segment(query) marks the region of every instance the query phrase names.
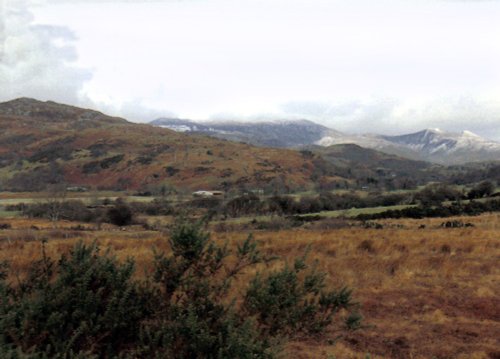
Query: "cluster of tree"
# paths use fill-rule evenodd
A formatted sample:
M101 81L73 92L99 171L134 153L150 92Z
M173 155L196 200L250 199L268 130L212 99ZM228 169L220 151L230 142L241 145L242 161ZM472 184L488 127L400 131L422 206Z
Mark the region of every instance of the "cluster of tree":
M444 201L455 201L469 199L477 199L487 197L489 197L494 194L496 185L491 181L482 181L474 186L467 192L464 190L458 190L456 187L441 183L435 184L431 184L416 193L415 193L413 202L421 204L423 206L441 205Z
M477 183L483 181L494 181L500 184L500 162L496 162L474 163L463 165L451 166L446 169L448 173L449 181L450 183L459 184L466 184Z
M459 191L454 187L438 183L440 184L432 184L427 186L421 190L415 193L413 203L417 202L424 206L440 205L445 201L455 201L465 198L463 193Z
M385 193L375 192L362 196L354 192L340 193L323 192L315 196L296 197L288 195L277 195L270 197L260 197L251 193L246 194L227 200L218 197L208 198L197 198L181 203L174 207L164 196L149 201L133 202L128 203L120 200L113 202L105 200L91 207L79 200L67 200L63 197L55 196L39 203L10 206L10 210L20 210L25 215L32 218L38 217L47 218L53 221L62 220L78 221L92 223L110 223L121 226L134 223L134 215L143 214L152 216L163 215L175 215L188 211L202 214L207 211L211 215L218 215L228 217L236 217L252 215L268 215L293 216L324 211L345 210L353 208L385 207L403 204L419 204L417 208L404 209L401 215L399 211L385 211L391 216L397 216L417 218L439 216L433 213L443 213L456 206L446 206L442 203L488 197L494 193L495 185L491 182L485 181L476 185L468 192L458 190L454 187L443 184L432 184L415 193L404 192L396 193ZM475 208L474 204L470 204L471 208Z
M475 199L480 198L487 197L491 196L494 192L496 187L494 183L490 181L482 181L471 189L468 193L467 197L470 199Z
M437 206L424 206L410 207L398 210L388 210L380 213L370 214L359 214L356 218L360 220L370 220L390 218L412 218L417 219L435 217L444 217L466 215L470 216L477 215L487 212L496 212L500 211L500 200L489 200L485 202L471 201L467 203L455 202L450 205L445 206L441 205Z
M54 222L61 220L84 222L91 223L111 223L120 226L125 226L133 223L134 215L134 211L129 205L122 201L118 200L111 204L95 206L89 206L79 200L67 200L49 199L42 202L28 204L22 203L18 205L7 207L11 210L20 210L22 214L30 218L46 218Z
M91 223L109 223L120 226L125 226L134 223L135 215L140 213L153 216L160 215L169 215L174 213L174 210L170 203L163 198L156 198L150 202L132 202L128 203L120 199L113 201L105 199L95 205L89 205L80 200L67 200L64 198L48 198L46 200L29 204L23 203L7 206L6 209L12 211L21 211L22 214L30 218L46 218L52 221L64 220Z
M343 210L355 208L384 207L405 204L418 204L423 207L440 206L445 202L488 197L494 193L495 185L489 181L484 181L474 186L468 193L453 186L439 183L429 185L419 191L413 193L409 192L389 193L372 192L362 196L353 192L341 193L323 192L318 195L297 197L288 195L276 195L269 197L260 197L251 193L236 197L226 202L213 198L195 200L185 204L186 208L206 208L231 217L237 217L247 215L263 215L267 214L288 215L297 215L324 211Z
M353 208L362 208L394 205L411 202L411 196L403 193L381 194L373 194L362 197L354 193L333 194L327 191L316 196L306 196L298 198L291 196L274 196L262 199L257 196L250 194L234 198L227 203L222 210L227 216L237 217L242 215L265 214L271 213L289 215L312 213L324 211L341 210Z
M251 236L232 252L225 246L212 242L200 223L179 222L173 228L169 238L169 253L155 253L154 268L149 281L134 280L134 263L132 259L121 263L107 252L101 253L96 245L77 244L71 251L56 262L47 257L42 245L42 260L33 262L26 278L14 284L8 282L9 273L7 264L0 264L0 358L240 358L273 358L278 355L284 338L320 336L330 327L338 333L359 328L361 320L348 288L332 290L326 288L325 275L307 263L305 255L277 270L261 272L248 281L241 278L248 268L247 276L260 263L272 260L261 253ZM243 293L237 302L230 293Z

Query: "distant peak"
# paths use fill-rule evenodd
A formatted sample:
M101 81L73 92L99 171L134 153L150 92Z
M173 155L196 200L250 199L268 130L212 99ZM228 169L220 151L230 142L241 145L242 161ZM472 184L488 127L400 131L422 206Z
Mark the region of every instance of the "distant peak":
M427 129L423 131L426 132L434 133L438 134L442 134L445 132L438 128L427 128Z
M465 129L462 133L463 136L473 137L477 137L479 138L480 136L470 131L466 130Z
M21 97L19 98L14 99L0 103L3 104L29 104L44 103L41 101L33 98L25 97Z

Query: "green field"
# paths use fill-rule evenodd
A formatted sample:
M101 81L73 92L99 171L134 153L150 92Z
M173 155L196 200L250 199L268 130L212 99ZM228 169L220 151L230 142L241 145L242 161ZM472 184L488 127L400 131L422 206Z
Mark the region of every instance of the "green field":
M15 217L21 216L20 215L21 213L17 211L5 211L4 208L0 207L0 218Z
M384 206L365 208L353 208L344 210L326 211L319 212L315 213L312 213L301 215L305 217L312 216L319 216L331 218L335 218L342 217L351 218L356 216L360 214L371 214L380 213L389 210L399 210L410 207L414 207L417 205L397 205L393 206Z

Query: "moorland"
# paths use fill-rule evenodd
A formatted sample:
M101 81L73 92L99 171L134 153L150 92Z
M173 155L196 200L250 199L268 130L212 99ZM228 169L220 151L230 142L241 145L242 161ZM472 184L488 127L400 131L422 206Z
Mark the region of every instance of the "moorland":
M158 253L177 255L171 238L179 219L200 225L218 248L227 245L229 263L238 263L238 254L250 234L264 260L239 268L230 287L221 289L220 302L233 302L237 311L255 319L258 333L242 332L258 339L253 348L260 351L264 333L271 337L271 324L262 312L249 311L249 291L258 272L265 278L284 273L304 255L307 268L320 276L299 276L311 289L316 286L306 278L321 278L322 290L342 296L342 287L352 291L353 308L363 318L348 330L336 317L313 330L292 330L306 324L306 315L281 327L282 353L285 357L311 358L500 358L500 231L499 164L494 162L446 166L411 160L354 145L340 145L323 148L284 149L255 146L132 123L94 111L48 102L22 99L0 104L0 263L3 298L0 324L12 331L0 340L11 357L36 356L37 350L53 353L58 341L50 342L50 331L42 320L36 320L41 305L59 279L52 268L71 267L61 256L71 256L80 245L97 246L121 265L133 260L136 266L129 279L146 286L158 272ZM112 337L108 332L91 335L85 320L74 327L66 356L107 353L104 343ZM296 303L304 306L321 291L312 290L302 297L296 293ZM216 287L210 275L197 277L195 269L190 275L208 288ZM210 257L220 253L208 246L199 252ZM175 287L179 298L190 298L185 288ZM132 353L126 342L119 342L124 353ZM221 191L195 196L194 190ZM185 349L180 338L176 348L180 354ZM152 324L149 316L137 326ZM88 292L100 292L89 282ZM278 309L285 304L274 296ZM177 263L169 256L165 266ZM114 265L103 261L111 273ZM56 324L62 318L49 316ZM246 330L227 319L238 330Z

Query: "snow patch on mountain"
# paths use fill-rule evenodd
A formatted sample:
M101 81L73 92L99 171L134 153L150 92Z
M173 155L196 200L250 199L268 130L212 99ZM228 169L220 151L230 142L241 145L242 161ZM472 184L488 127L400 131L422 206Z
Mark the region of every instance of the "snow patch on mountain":
M429 128L413 133L393 136L377 134L346 134L308 120L273 119L273 120L251 122L231 121L213 121L200 123L188 120L174 119L158 119L150 124L182 132L197 132L234 141L241 141L259 145L275 147L294 147L307 146L312 144L326 147L339 144L355 144L359 146L413 159L446 164L455 164L469 162L495 160L500 159L500 143L486 139L472 132L466 130L461 132L449 132L436 128Z

